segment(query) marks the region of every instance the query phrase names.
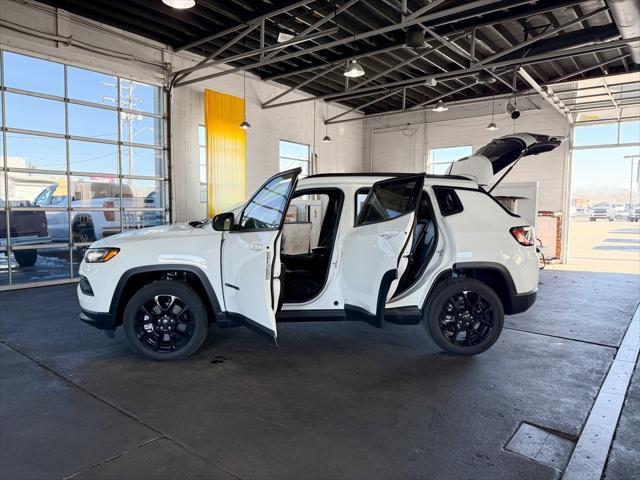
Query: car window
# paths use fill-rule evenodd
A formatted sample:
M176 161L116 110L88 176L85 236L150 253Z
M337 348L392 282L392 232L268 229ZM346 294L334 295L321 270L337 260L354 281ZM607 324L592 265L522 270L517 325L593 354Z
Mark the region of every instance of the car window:
M243 211L239 222L235 229L239 230L267 230L279 228L283 218L284 213L294 181L297 175L295 171L282 174L273 178L258 191L247 204Z
M357 222L364 203L369 193L370 189L369 187L364 187L357 190L355 196L355 222Z
M456 214L463 211L463 206L457 194L453 188L441 187L433 187L436 199L442 215L445 216Z
M36 198L34 201L34 204L41 207L45 206L49 204L49 200L51 196L53 189L52 187L48 187L40 193Z
M372 188L363 205L362 209L356 225L362 225L377 222L391 220L414 210L417 204L422 184L418 177L404 178L389 180L376 183Z

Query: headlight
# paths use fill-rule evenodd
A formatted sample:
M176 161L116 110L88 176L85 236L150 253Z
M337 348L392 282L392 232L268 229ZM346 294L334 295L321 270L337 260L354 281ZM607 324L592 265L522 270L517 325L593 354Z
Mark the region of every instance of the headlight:
M108 261L117 255L120 249L116 248L91 248L86 251L84 259L85 263L103 263Z

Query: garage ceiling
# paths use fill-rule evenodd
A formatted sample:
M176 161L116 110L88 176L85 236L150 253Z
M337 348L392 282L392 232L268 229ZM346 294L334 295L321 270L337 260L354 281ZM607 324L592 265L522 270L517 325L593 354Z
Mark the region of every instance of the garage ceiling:
M224 72L209 67L181 73L174 79L176 87L245 69L254 75L305 91L319 99L335 101L368 114L421 109L440 100L451 101L514 93L532 88L513 71L522 66L540 85L581 80L637 70L638 42L633 51L629 46L630 30L619 29L615 21L622 9L633 9L635 0L585 1L559 0L480 0L472 1L444 0L339 0L274 1L270 0L196 0L196 6L187 10L176 10L156 0L42 0L47 4L168 44L177 50L187 50L209 57L203 66L210 67L225 63L234 67ZM366 71L366 75L347 83L343 73L346 63L356 57ZM268 108L289 103L287 96L266 101ZM280 32L294 36L286 43L277 43ZM407 46L407 39L413 36L419 37L414 47Z

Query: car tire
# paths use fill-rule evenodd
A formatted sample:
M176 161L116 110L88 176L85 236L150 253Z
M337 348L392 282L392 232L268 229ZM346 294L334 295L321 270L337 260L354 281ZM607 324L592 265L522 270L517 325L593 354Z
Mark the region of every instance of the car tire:
M448 353L459 355L474 355L484 352L496 342L502 332L504 321L504 312L502 303L495 291L483 282L470 278L459 278L447 280L439 284L430 296L424 309L422 322L427 332L441 349Z
M187 358L197 351L206 339L208 331L208 321L207 310L203 301L197 292L187 284L174 280L161 280L145 286L132 296L125 308L123 316L123 328L129 344L134 351L142 357L156 361L169 361ZM181 311L177 311L178 306Z
M31 267L36 264L38 255L37 250L21 250L19 251L14 251L13 253L16 261L20 267Z

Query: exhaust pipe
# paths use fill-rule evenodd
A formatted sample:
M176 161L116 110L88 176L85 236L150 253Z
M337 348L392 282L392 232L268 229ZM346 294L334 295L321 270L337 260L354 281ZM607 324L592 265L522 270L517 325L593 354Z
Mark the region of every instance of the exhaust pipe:
M617 26L620 33L623 39L631 38L640 35L640 3L635 0L607 0L607 4L609 8L612 17ZM640 42L634 42L629 45L632 59L635 64L640 65Z

